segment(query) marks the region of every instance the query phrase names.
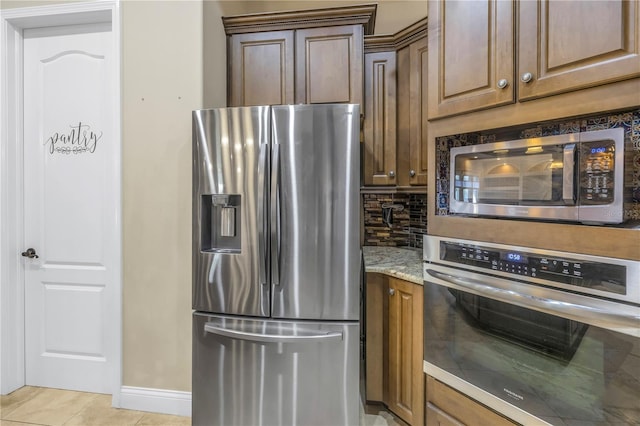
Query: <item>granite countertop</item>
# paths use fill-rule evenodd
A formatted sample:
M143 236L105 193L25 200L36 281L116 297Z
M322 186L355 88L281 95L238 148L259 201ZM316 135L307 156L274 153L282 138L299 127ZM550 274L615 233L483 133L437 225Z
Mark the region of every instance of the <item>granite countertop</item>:
M422 249L404 247L372 246L363 246L362 248L366 272L381 273L418 284L423 285L423 268Z

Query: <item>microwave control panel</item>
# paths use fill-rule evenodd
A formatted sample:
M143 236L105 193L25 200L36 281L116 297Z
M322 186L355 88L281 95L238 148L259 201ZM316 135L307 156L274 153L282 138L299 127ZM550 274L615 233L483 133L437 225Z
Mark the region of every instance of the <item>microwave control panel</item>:
M498 271L504 274L534 278L552 283L560 283L583 288L587 288L617 294L626 294L626 266L620 265L558 257L553 257L522 251L503 249L446 241L440 241L440 259L460 265L467 265L492 271Z
M608 204L613 203L614 199L615 143L612 139L602 141L590 141L581 143L580 148L579 197L582 205L589 205Z

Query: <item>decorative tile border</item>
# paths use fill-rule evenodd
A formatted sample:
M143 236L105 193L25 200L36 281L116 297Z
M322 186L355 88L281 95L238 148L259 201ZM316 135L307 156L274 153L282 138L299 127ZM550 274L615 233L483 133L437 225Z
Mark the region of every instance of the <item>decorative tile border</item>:
M364 246L389 246L422 248L422 236L427 233L427 225L426 194L388 193L362 193L364 213ZM392 212L391 223L387 224L383 219L383 206L391 208Z
M437 168L436 175L435 206L437 215L449 215L448 193L449 189L450 149L457 146L465 146L500 141L522 139L532 137L539 137L622 127L625 135L625 166L624 183L625 199L630 200L624 204L625 220L632 219L640 219L640 109L612 114L594 116L578 119L540 123L536 125L474 133L448 136L436 138L435 164Z

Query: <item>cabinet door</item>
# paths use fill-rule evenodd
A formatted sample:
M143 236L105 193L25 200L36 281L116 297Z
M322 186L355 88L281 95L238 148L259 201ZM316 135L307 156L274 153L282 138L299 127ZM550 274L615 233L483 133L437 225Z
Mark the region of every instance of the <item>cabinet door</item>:
M302 29L296 31L296 96L296 103L351 103L362 104L363 80L363 25L348 25L331 27Z
M412 148L411 139L414 133L412 129L413 122L413 118L411 98L411 76L412 74L410 52L410 46L406 46L398 50L396 55L397 63L397 71L396 75L397 89L397 121L396 162L398 171L397 176L397 185L401 187L405 187L409 186L411 181L410 170L412 170Z
M427 185L427 139L428 135L427 130L427 79L428 75L427 70L427 39L425 38L415 42L410 45L410 111L410 169L408 173L410 185Z
M637 1L608 0L571 2L561 1L522 1L519 7L519 99L524 100L640 76L639 6Z
M235 34L229 37L228 53L229 73L228 77L229 85L228 106L244 106L290 104L294 104L294 31L278 31L259 33Z
M390 410L411 425L424 425L424 392L422 368L423 362L423 290L422 286L393 278L389 278L389 316L388 391L387 404Z
M365 397L366 401L384 401L384 369L384 356L387 346L384 341L386 323L385 318L385 299L386 281L380 273L366 273L365 336Z
M464 425L469 426L482 426L486 425L499 426L514 426L515 424L508 419L461 393L430 376L426 374L426 424L430 426L435 425L458 426Z
M380 52L365 54L365 85L364 158L364 185L396 185L396 153L396 52Z
M427 402L425 412L426 420L426 424L430 426L465 426L464 424L458 421L453 417L438 408L430 403Z
M513 42L514 36L513 13L513 2L502 0L479 0L475 1L428 1L429 31L429 75L428 111L430 119L452 115L514 102L514 57Z
M427 186L427 125L427 38L422 38L401 49L397 53L398 70L397 74L398 96L398 137L396 150L397 154L397 180L399 186Z

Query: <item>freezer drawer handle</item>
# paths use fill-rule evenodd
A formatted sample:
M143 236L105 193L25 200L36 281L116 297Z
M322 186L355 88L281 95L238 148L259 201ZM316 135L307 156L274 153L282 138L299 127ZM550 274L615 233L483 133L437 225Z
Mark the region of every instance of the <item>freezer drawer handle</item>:
M209 333L237 339L260 342L273 343L289 343L315 341L338 340L343 340L343 332L322 332L310 334L296 335L274 335L248 332L219 327L211 323L206 323L204 326L204 331Z
M576 320L593 324L602 327L619 326L637 328L640 323L640 317L636 315L630 315L564 301L560 301L521 293L492 286L470 278L465 278L444 273L430 269L425 270L431 276L451 284L455 286L482 296L524 307L534 307L546 313L563 317L569 315Z

